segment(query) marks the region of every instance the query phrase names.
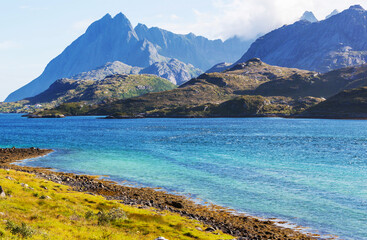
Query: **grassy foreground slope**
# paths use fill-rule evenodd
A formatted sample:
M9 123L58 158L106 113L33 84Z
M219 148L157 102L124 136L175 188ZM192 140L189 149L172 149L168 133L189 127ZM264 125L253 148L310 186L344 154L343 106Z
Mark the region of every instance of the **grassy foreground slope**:
M158 211L152 208L141 209L124 205L116 201L106 200L102 197L73 191L66 186L38 178L33 175L26 173L0 169L0 182L7 196L0 199L0 239L17 239L21 238L38 239L153 239L162 236L168 239L233 239L233 237L216 232L212 233L199 230L206 228L196 220L190 220L167 211Z

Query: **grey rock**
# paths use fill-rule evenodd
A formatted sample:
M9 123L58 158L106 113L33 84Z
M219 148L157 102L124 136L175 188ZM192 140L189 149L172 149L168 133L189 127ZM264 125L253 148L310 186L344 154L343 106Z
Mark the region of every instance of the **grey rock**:
M206 73L221 72L222 72L228 69L232 66L232 63L228 63L225 62L221 63L220 63L213 66L213 67L206 71Z
M41 199L46 200L50 200L53 199L49 196L44 196L44 195L39 198Z
M9 176L4 177L9 180L14 181L15 179Z
M160 236L161 237L159 237L154 240L169 240L165 238Z
M6 194L1 185L0 188L0 198L5 198L6 196Z
M207 232L212 232L216 231L216 229L212 227L209 227L204 230Z

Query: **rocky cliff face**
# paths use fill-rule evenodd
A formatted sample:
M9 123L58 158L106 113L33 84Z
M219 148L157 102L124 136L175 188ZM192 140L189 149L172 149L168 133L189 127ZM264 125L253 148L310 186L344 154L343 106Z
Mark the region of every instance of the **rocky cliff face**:
M193 65L189 64L185 64L175 59L171 59L170 61L166 62L159 62L155 63L148 67L140 71L141 74L153 74L169 80L171 82L177 85L180 85L201 74L202 72L201 70L194 67Z
M237 54L245 51L249 44L236 38L223 42L219 40L212 41L192 34L184 35L175 34L158 28L153 28L149 29L140 24L134 29L128 19L121 13L113 17L108 14L101 19L91 24L85 33L77 39L58 56L51 61L40 76L28 84L9 95L5 102L16 101L39 94L45 90L56 80L62 78L69 78L77 74L90 71L109 62L119 61L131 66L136 67L145 68L155 63L169 62L171 58L175 58L187 64L193 64L195 67L205 69L210 67L213 62L225 61L228 57L233 61L238 58ZM236 55L231 55L234 51Z
M358 64L362 64L367 62L367 32L367 12L361 6L356 5L338 14L332 16L322 21L312 23L308 21L299 21L291 25L287 25L271 32L258 39L252 44L250 48L238 62L244 62L251 58L258 57L269 64L287 67L292 67L321 72L326 72L335 69Z

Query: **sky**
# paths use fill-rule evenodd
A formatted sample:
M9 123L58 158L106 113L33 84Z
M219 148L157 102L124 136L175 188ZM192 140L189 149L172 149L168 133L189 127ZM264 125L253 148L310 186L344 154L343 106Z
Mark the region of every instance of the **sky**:
M4 100L10 93L31 81L40 75L49 61L58 55L79 36L84 33L89 24L109 13L113 16L120 12L126 15L134 26L138 23L143 23L150 27L157 26L178 33L186 34L191 32L212 39L226 39L235 35L247 40L255 38L285 24L290 24L299 19L304 11L312 11L320 21L335 9L341 11L355 4L360 4L367 10L367 0L184 0L54 0L0 0L0 101Z

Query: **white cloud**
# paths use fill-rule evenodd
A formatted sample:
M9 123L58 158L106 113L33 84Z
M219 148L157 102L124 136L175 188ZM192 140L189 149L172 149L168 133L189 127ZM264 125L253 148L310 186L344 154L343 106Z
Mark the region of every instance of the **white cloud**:
M193 32L197 34L206 36L210 38L218 38L225 39L237 35L245 39L252 39L261 34L266 33L285 24L290 24L299 19L305 10L313 11L318 19L323 19L335 9L341 11L354 4L360 4L366 8L367 6L365 0L350 0L348 1L342 0L254 0L213 0L213 6L217 13L194 9L193 10L196 19L189 24L175 23L165 23L162 27L178 33L184 33Z
M19 46L16 42L12 41L4 41L0 42L0 50L6 50L18 47Z
M85 20L81 20L73 23L72 27L74 27L72 28L79 31L82 30L86 30L90 24L94 22L96 20L90 19L83 19Z
M180 18L175 14L171 14L170 17L171 20L176 21L174 20L179 20Z

